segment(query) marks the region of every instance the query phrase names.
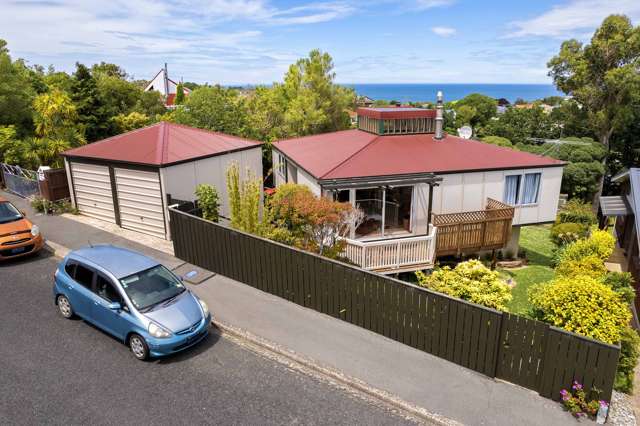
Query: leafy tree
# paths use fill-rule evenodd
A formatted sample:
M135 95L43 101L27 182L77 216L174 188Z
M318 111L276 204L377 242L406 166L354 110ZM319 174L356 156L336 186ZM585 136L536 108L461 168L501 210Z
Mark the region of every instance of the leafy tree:
M76 63L76 71L73 75L74 79L72 86L72 98L76 106L79 122L83 129L87 140L91 142L110 136L109 126L110 126L109 118L102 98L99 91L97 81L91 74L90 70L84 64Z
M224 88L220 86L208 86L198 88L191 92L184 102L185 108L178 108L169 115L170 120L178 123L235 135L242 135L247 124L247 114L242 100L236 90Z
M497 101L493 98L480 94L475 93L468 95L454 103L453 107L456 112L456 128L466 125L470 125L474 130L487 124L489 120L497 115Z
M147 115L150 117L154 117L162 115L167 112L162 96L159 92L155 91L144 92L140 88L140 93L132 110L139 113Z
M589 44L584 44L574 39L563 42L558 54L548 62L549 73L558 88L575 99L585 110L589 118L588 122L602 145L609 150L612 134L629 122L633 115L632 110L640 92L640 75L637 70L640 65L640 27L634 27L628 17L620 15L612 15L606 18L594 34ZM594 199L594 207L597 208L603 184L601 177Z
M503 137L497 136L486 136L482 138L481 137L481 141L486 143L503 147L508 147L512 149L513 145L509 139Z
M185 98L184 89L184 85L181 83L179 83L176 88L176 92L175 103L176 105L180 105L184 103Z
M91 69L91 73L94 77L98 78L103 76L114 77L121 80L125 80L128 76L125 70L121 67L115 64L103 62L102 60L99 64L92 65Z
M21 136L29 134L32 128L32 113L31 104L37 93L32 86L31 81L30 71L21 60L13 61L10 56L4 40L0 39L0 126L13 125L17 135Z
M511 289L507 283L501 279L497 271L492 271L476 259L460 263L453 269L447 266L433 271L430 276L420 271L416 273L419 285L446 294L495 309L507 311L506 305L511 299Z
M479 129L477 133L482 137L486 135L500 136L508 139L515 144L529 144L528 138L532 137L541 138L550 138L558 136L558 131L549 114L546 114L540 106L535 106L531 108L509 108L495 120L489 120L483 128Z
M335 75L331 56L318 50L312 50L307 58L302 58L290 67L285 76L283 84L275 84L273 88L284 100L278 104L284 106L284 129L283 133L290 137L348 129L350 125L350 121L347 111L354 103L355 97L353 90L334 83Z
M341 203L325 197L317 197L305 185L285 184L276 191L267 202L267 211L266 218L269 228L268 237L310 251L332 258L340 258L344 247L342 237L346 236L352 226L358 227L364 216L363 212L354 208L348 203Z
M128 114L119 114L115 116L111 119L114 125L116 133L122 133L126 132L150 125L153 121L150 117L144 114L135 111Z

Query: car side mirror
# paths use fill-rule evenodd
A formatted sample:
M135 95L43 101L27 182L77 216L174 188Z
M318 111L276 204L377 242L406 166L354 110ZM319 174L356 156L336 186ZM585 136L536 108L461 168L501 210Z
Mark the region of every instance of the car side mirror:
M181 280L189 279L195 277L198 273L197 271L193 270L180 277Z
M118 302L113 302L108 305L108 307L109 309L115 311L119 311L122 309L122 305Z

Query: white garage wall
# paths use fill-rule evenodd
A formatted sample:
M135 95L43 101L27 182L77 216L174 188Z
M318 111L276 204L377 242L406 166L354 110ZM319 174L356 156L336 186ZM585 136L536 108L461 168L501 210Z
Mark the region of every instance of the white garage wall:
M290 162L287 165L289 182L307 185L316 196L321 196L321 188L318 184L316 178L310 175L310 174L296 166ZM273 150L272 152L274 176L274 182L276 187L285 183L286 183L285 178L281 173L278 173L279 159L281 157L277 151ZM296 182L293 181L295 175Z
M209 184L215 187L219 193L221 206L220 214L229 217L228 196L226 185L226 171L229 165L235 161L239 164L242 177L246 176L247 168L258 178L262 181L262 154L261 147L258 147L226 154L164 168L161 169L162 179L164 192L176 199L191 201L196 199L194 192L197 184Z

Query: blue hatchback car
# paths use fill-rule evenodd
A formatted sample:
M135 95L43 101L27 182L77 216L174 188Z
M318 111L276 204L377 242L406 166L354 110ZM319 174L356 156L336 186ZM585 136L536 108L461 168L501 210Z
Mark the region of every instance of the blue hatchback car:
M76 315L120 339L129 346L134 356L140 360L175 353L198 343L208 334L211 317L207 305L188 290L179 277L153 259L131 250L107 245L100 245L80 249L72 252L62 260L55 274L54 294L56 306L63 317L70 318Z

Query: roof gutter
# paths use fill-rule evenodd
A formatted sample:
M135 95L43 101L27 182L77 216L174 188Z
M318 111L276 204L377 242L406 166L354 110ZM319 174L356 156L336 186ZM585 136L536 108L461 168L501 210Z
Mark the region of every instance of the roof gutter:
M356 177L352 178L328 179L323 179L318 181L323 190L354 189L381 186L406 186L420 183L424 183L432 185L436 185L444 179L432 173L416 173L409 174L386 176Z

